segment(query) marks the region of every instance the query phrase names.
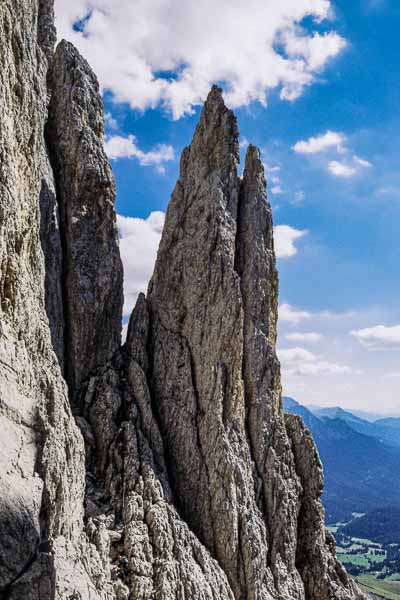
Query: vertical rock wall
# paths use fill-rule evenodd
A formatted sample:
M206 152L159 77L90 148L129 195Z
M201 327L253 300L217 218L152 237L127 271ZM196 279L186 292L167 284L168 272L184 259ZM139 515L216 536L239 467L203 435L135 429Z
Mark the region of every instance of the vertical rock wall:
M104 126L103 107L97 79L90 67L71 44L63 41L59 44L52 60L48 79L51 92L46 133L55 179L61 226L60 230L63 253L63 266L62 279L65 322L64 357L65 374L73 404L79 404L79 391L81 386L95 369L107 363L120 345L121 339L123 293L123 274L118 245L118 236L114 206L115 198L115 184L110 165L103 148Z
M103 571L96 548L88 544L83 531L83 513L85 461L83 441L70 411L66 387L52 346L50 329L45 309L45 267L40 240L40 202L44 190L54 195L53 177L45 146L43 133L47 116L47 93L46 84L48 61L55 35L50 2L40 2L40 12L37 0L3 0L0 5L0 319L0 425L1 429L0 476L0 597L8 600L107 597L107 575Z

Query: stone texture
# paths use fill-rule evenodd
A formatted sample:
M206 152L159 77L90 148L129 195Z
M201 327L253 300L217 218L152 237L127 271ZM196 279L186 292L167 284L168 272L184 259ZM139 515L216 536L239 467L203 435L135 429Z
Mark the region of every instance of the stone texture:
M21 600L67 598L78 589L85 590L92 589L92 598L107 598L106 590L97 592L91 576L97 557L89 570L79 561L82 553L98 554L96 548L89 545L83 533L84 451L82 439L71 415L66 388L51 342L50 330L45 310L45 269L40 240L40 197L44 184L51 188L51 171L43 138L47 100L46 79L48 62L38 43L45 43L43 19L52 24L52 18L33 0L3 0L0 5L0 337L0 425L1 429L0 480L0 597ZM70 595L64 593L64 583L57 583L61 572L68 573L73 582Z
M95 452L91 452L88 467L90 483L88 487L87 508L92 514L107 514L107 521L111 529L113 571L130 592L129 598L153 599L191 598L233 600L233 595L224 572L180 517L175 507L176 503L170 487L162 438L153 413L145 371L148 359L145 354L149 329L149 323L146 300L141 295L131 317L126 345L102 372L90 380L85 399L85 415L93 436ZM119 556L127 557L128 566L124 576L118 570Z
M250 145L247 151L244 172L240 190L236 242L236 260L235 267L240 277L244 316L243 365L244 397L246 416L246 429L248 442L255 468L254 477L259 504L263 512L267 526L269 547L268 560L278 592L295 597L298 590L302 588L300 577L295 567L297 527L300 486L282 416L281 397L280 368L275 349L278 299L278 280L273 243L273 226L271 209L266 196L266 183L258 149Z
M237 177L238 149L236 120L223 102L220 90L214 86L206 102L192 142L182 155L180 177L170 201L154 274L149 286L148 298L150 318L149 350L152 399L164 441L173 492L179 500L180 511L196 534L223 568L236 598L267 598L273 596L292 598L315 597L328 598L338 592L336 572L339 568L323 536L323 513L319 495L314 495L312 503L308 502L306 473L313 470L309 460L303 471L297 464L293 438L288 436L282 414L279 364L275 352L278 287L274 253L271 210L266 199L264 174L258 150L249 146L243 179ZM302 543L302 559L318 580L323 570L325 584L316 592L305 567L299 568L298 540L308 539L311 524L317 528L321 568L318 574L311 566L315 556L311 543ZM349 599L357 593L348 580L342 577L340 593Z
M324 527L324 514L321 502L321 497L323 490L323 477L322 466L311 434L304 426L300 418L294 415L286 414L285 418L286 428L291 441L297 470L302 486L301 505L298 521L298 532L296 565L303 579L307 598L311 600L333 597L340 599L352 597L361 598L361 594L342 566L337 561L335 555L335 542L333 537Z
M62 371L64 374L65 334L65 326L62 278L63 266L63 255L60 231L60 217L52 172L50 171L42 180L39 198L40 218L40 238L45 264L45 303L46 313L49 321L52 345L58 359Z
M64 361L65 375L74 407L79 413L79 393L81 385L100 366L106 364L120 345L123 301L122 284L123 274L118 245L118 235L114 208L115 194L115 184L110 165L103 148L104 126L103 106L96 77L91 69L72 44L63 41L58 46L51 64L49 78L51 93L46 134L55 178L60 217L63 252L63 270L64 308L65 318Z
M239 278L234 268L240 181L237 175L238 149L236 118L224 105L219 88L214 88L205 105L191 145L182 155L180 177L170 201L154 274L149 286L151 379L151 390L170 462L169 467L173 488L179 500L182 513L191 527L221 565L237 598L268 598L274 586L271 572L267 564L268 550L266 524L256 503L250 452L246 439L244 393L242 376L243 346L243 308Z

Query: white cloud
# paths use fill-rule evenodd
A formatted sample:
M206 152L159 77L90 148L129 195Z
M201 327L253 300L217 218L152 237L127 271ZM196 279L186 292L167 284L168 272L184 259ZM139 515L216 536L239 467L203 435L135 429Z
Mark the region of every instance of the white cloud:
M379 195L391 195L400 196L400 187L395 185L389 185L378 188L376 192Z
M321 334L313 332L296 332L294 333L289 333L285 335L285 339L289 341L295 342L316 343L320 341L323 337Z
M294 196L292 202L293 205L301 205L303 202L305 198L305 194L303 190L299 190L294 193Z
M128 322L124 324L123 325L121 335L122 343L124 344L126 341L128 330L129 323Z
M293 147L293 149L296 153L307 154L313 154L322 152L334 148L340 152L344 151L344 145L346 141L346 137L344 134L337 132L328 130L326 133L313 137L311 137L307 140L298 141Z
M347 154L348 150L345 145L347 141L346 136L342 133L329 130L323 134L304 140L299 141L293 146L293 150L297 153L310 155L333 150L341 154ZM327 166L330 173L337 177L346 178L350 178L354 176L362 169L373 167L370 162L355 155L353 157L343 161L334 160L330 160Z
M354 155L353 158L354 162L363 168L368 168L372 167L372 164L368 161L364 159L362 159L356 155Z
M146 292L148 283L153 271L158 247L161 236L165 218L165 213L157 211L150 214L146 219L126 217L118 215L118 225L121 237L120 242L120 247L121 255L124 267L124 293L125 297L124 310L124 316L129 316L136 301L137 295L141 292Z
M360 169L371 168L372 164L368 161L359 157L356 155L354 155L351 163L345 162L331 161L328 165L328 170L334 175L339 177L348 178L352 177L360 172Z
M392 326L377 325L373 327L350 331L351 335L355 337L365 347L372 350L400 350L400 325Z
M188 0L184 2L177 0L75 0L56 0L56 12L59 37L68 39L74 43L88 60L99 77L102 88L111 91L118 102L128 102L132 108L143 110L161 105L171 111L175 119L180 117L202 102L214 82L223 82L226 88L226 100L231 107L244 106L255 100L265 104L269 90L280 86L282 99L292 100L298 97L306 87L312 83L320 70L344 48L346 42L333 30L322 35L299 25L306 16L316 23L333 16L331 0L250 0L246 4L239 0ZM82 26L74 30L73 24L83 19Z
M278 195L283 193L283 191L280 185L274 185L271 189L271 193L274 195Z
M308 320L313 316L310 312L299 310L287 303L284 303L279 306L279 319L282 321L288 322L293 324L297 324L304 320Z
M316 33L312 36L307 36L299 35L295 28L286 33L284 37L286 44L286 51L288 55L293 58L300 58L305 57L309 66L312 70L316 70L320 68L331 58L335 57L346 45L345 40L334 32L330 32L323 34Z
M354 318L358 314L354 311L336 312L325 310L313 312L299 309L287 303L284 303L279 306L279 319L280 321L292 324L297 324L303 321L312 319L319 320L328 321L328 322L345 320Z
M279 225L274 227L274 237L276 256L279 258L288 258L297 254L298 250L295 245L295 242L307 234L307 230L298 230L287 225Z
M110 112L106 112L104 116L105 124L109 129L116 130L118 129L118 123L115 118L114 118Z
M347 374L352 372L350 367L327 361L311 352L301 347L285 349L279 350L278 355L281 362L284 375L289 376L312 376L324 374L326 375Z
M117 160L121 158L136 158L142 166L156 165L159 172L164 172L163 162L164 163L175 159L173 146L162 144L158 145L151 151L145 152L138 148L135 136L131 135L125 137L116 135L108 138L105 142L105 150L108 156L112 160Z
M357 172L356 168L348 164L342 162L336 161L331 161L328 165L328 169L332 175L339 177L345 178L349 178L354 176Z

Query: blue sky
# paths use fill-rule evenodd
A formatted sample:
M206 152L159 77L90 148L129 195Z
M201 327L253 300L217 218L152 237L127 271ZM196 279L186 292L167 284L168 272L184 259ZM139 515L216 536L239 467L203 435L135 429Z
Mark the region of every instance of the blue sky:
M346 406L400 414L400 283L399 270L400 168L400 89L399 82L400 48L397 39L400 28L400 5L393 0L297 0L282 0L278 10L271 0L251 0L241 15L241 3L220 1L224 12L199 25L198 18L207 19L213 2L186 3L185 15L176 0L161 2L171 15L170 25L154 0L136 3L134 12L125 0L117 0L56 0L59 34L72 40L93 65L103 87L106 115L106 140L117 183L117 211L120 217L121 247L127 274L127 314L138 290L144 288L151 271L167 203L178 174L180 152L190 141L198 117L201 101L214 77L227 89L226 102L233 105L238 119L243 154L248 141L260 147L266 167L269 195L278 231L281 312L279 349L282 363L284 390L305 403ZM78 19L86 18L84 27L72 29ZM199 4L209 11L198 16ZM269 48L259 49L268 38ZM215 25L223 15L224 26Z

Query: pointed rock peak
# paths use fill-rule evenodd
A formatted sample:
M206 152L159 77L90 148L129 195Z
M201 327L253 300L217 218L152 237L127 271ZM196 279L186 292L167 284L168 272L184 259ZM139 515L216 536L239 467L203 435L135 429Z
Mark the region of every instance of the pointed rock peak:
M70 111L75 112L75 116L70 125L81 127L80 120L91 129L101 144L104 134L104 109L97 77L87 61L72 43L62 39L56 48L50 71L49 83L55 97L64 94L63 104L70 107ZM71 114L66 113L64 120L71 119ZM64 93L66 88L69 94Z
M249 143L246 154L245 162L245 166L243 176L243 182L248 185L249 181L253 181L253 185L257 183L260 188L260 191L262 191L266 194L265 190L266 188L266 184L264 168L261 158L260 150L255 146Z
M106 364L120 346L123 297L123 271L119 250L115 210L115 183L111 167L103 146L104 115L103 104L97 79L88 63L71 43L63 41L57 47L49 72L49 80L51 89L46 136L51 157L60 217L60 227L63 250L63 271L61 276L65 292L63 299L65 319L65 372L71 399L78 405L82 383L102 365Z
M54 0L39 0L38 21L38 41L39 45L47 57L48 61L50 61L53 55L57 38L56 29L54 23Z
M223 89L216 85L213 85L208 95L204 106L208 108L213 107L224 112L228 110L225 105L223 98Z
M263 166L261 160L261 156L259 148L251 144L249 144L247 149L245 163L245 168L255 167L259 170L263 170Z
M191 162L195 161L197 170L199 166L206 167L208 172L215 170L230 170L236 167L239 161L239 156L238 131L236 118L233 112L226 107L222 95L222 89L214 85L211 90L203 107L200 119L196 129L190 149L190 156Z
M138 297L137 301L130 318L128 329L126 344L126 350L133 359L137 362L144 372L146 372L148 367L147 346L149 331L149 315L147 301L144 294L142 292Z

